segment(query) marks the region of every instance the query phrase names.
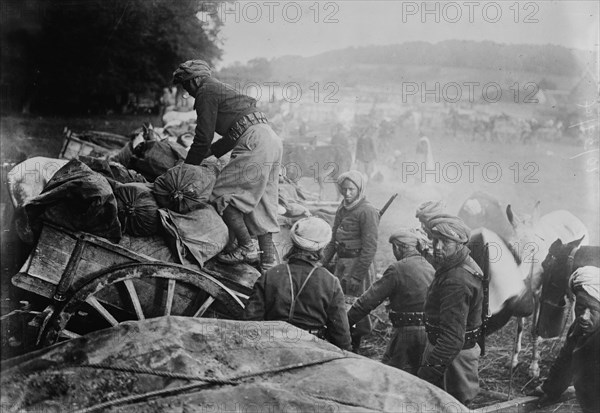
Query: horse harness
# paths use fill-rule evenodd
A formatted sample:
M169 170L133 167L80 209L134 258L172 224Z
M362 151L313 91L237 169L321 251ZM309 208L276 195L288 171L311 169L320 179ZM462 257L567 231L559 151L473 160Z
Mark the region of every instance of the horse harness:
M581 245L577 245L572 249L567 258L567 272L569 275L573 273L573 268L574 264L575 256L578 251Z

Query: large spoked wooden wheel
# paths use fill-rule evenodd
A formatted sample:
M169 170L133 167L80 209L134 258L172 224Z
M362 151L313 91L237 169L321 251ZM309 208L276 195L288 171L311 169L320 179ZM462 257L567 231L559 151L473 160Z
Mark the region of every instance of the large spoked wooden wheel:
M220 282L206 273L192 270L176 264L152 263L134 263L116 266L98 273L83 285L67 294L66 300L56 308L40 331L39 342L43 345L50 345L62 338L74 338L89 332L116 325L124 321L135 320L172 315L237 319L241 317L244 307L239 298Z

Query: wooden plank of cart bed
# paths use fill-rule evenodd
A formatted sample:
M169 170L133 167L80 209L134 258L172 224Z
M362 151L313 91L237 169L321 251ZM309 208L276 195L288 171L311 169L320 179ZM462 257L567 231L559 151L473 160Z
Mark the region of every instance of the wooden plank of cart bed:
M524 413L539 409L537 405L539 398L538 396L525 396L523 397L517 398L510 400L472 410L471 413L512 413L517 411L520 413ZM575 391L572 386L567 389L557 401L552 404L559 404L574 398L575 396Z

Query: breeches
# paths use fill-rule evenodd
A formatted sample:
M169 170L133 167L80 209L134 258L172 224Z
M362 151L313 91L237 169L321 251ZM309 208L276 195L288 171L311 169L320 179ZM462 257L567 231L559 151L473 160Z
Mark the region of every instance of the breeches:
M245 222L251 235L260 235L279 231L279 226L277 221L278 187L279 174L282 158L282 142L269 125L263 124L251 125L240 137L231 154L231 159L218 176L210 199L221 216L226 206L231 205L243 213Z
M424 326L406 326L408 327L394 328L393 333L382 359L382 363L403 370L412 374L416 375L421 363L421 359L427 343L427 338Z
M473 348L460 351L447 368L444 377L444 389L451 395L464 404L472 400L479 393L479 383L478 374L479 358L481 350L477 343ZM433 350L434 346L428 341L422 359L426 360L430 352Z

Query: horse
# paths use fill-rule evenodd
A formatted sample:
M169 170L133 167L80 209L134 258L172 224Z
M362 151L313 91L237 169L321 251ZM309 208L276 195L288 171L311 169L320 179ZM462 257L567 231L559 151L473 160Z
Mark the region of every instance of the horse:
M600 246L581 246L583 238L564 244L560 238L550 245L547 255L543 261L542 287L540 299L540 313L538 319L537 331L541 337L553 337L559 335L565 327L569 312L567 302L573 303L568 284L570 277L574 271L581 267L587 266L600 267ZM563 323L555 323L559 316L563 318ZM555 330L562 326L561 332Z
M506 267L496 268L495 272L502 273L498 280L507 280L515 276L523 282L520 291L511 290L511 294L498 294L506 300L501 309L490 321L490 332L497 330L507 323L512 316L517 317L517 334L513 355L510 361L510 367L517 367L521 343L524 317L533 315L532 330L532 339L533 355L529 370L530 377L539 377L539 338L536 326L537 326L540 303L539 298L542 286L542 274L541 257L545 257L550 246L549 240L559 238L571 241L582 237L582 242L587 242L588 233L584 224L570 212L563 210L554 211L539 217L539 201L535 206L530 219L525 220L516 216L509 204L506 208L506 215L501 216L501 204L490 196L482 197L480 193L475 199L486 201L484 205L490 208L468 216L473 219L468 225L475 227L492 228L501 233L498 237L502 244L495 240L495 245L501 245L502 255L500 259ZM469 211L467 206L459 211L459 216L463 216ZM490 293L499 286L490 285ZM506 227L506 219L510 227ZM481 266L484 262L477 262Z

